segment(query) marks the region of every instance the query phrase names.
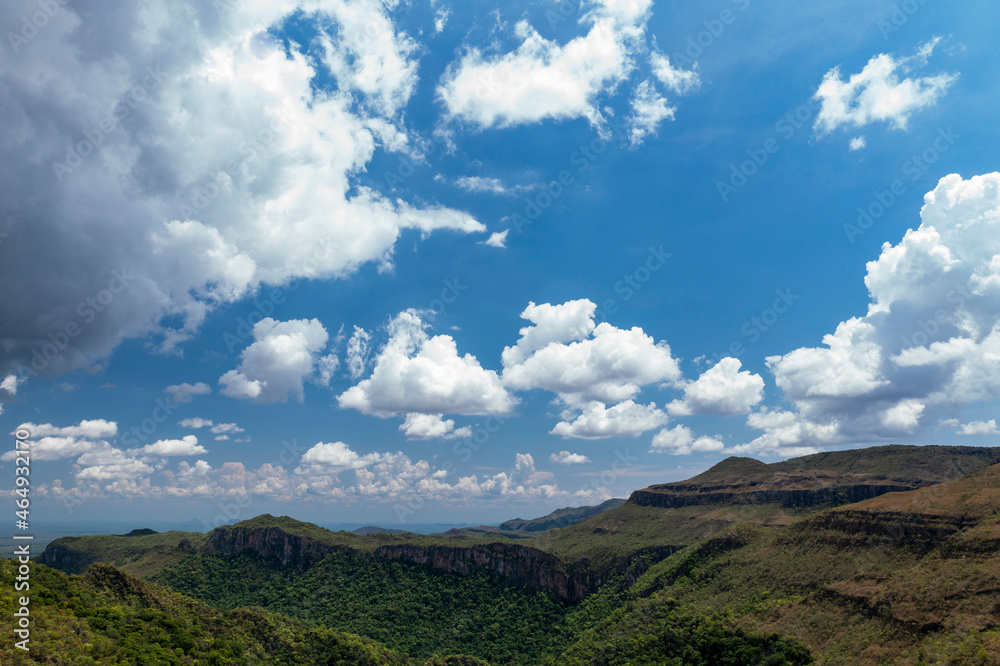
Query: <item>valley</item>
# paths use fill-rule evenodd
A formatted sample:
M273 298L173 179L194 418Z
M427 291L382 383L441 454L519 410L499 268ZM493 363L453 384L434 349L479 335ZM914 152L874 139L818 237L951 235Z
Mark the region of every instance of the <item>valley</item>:
M291 518L265 515L203 533L139 530L123 536L68 537L51 542L36 568L43 586L80 592L42 595L44 630L87 636L93 652L113 634L145 627L143 635L169 636L181 631L148 610L183 606L185 641L153 641L176 656L161 663L205 663L214 643L199 638L210 626L225 624L232 657L217 663L293 663L614 664L1000 664L1000 448L889 446L819 454L770 464L746 458L729 458L688 481L653 486L598 508L564 509L542 518L427 535L373 531L335 532ZM342 661L279 661L299 649L317 655L334 645L346 655ZM71 601L84 594L118 610L114 622ZM281 635L296 637L286 649L248 628L262 622ZM29 663L126 663L111 661L45 661L52 656L33 652Z

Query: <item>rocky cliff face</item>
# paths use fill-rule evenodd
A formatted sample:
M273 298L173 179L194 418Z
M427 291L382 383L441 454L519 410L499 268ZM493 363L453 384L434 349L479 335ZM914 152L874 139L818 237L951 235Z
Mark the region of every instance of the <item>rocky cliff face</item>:
M68 547L58 542L48 544L39 561L46 566L58 569L64 572L76 574L83 573L93 560L77 550Z
M719 504L779 504L785 507L813 507L853 503L876 497L886 493L914 490L914 486L891 484L857 484L851 485L801 489L789 489L771 488L759 490L703 492L656 490L641 490L633 492L628 501L634 504L666 508L675 508Z
M843 548L854 548L860 542L869 544L881 541L894 548L905 548L910 550L927 551L942 545L950 537L967 527L966 522L960 518L946 516L904 512L879 512L845 509L820 514L797 525L794 529L807 531L816 539Z
M498 575L513 585L551 591L563 601L573 602L581 600L593 589L590 575L584 572L574 572L558 557L537 549L516 544L493 543L473 546L427 546L404 544L383 545L375 549L372 556L426 566L439 571L468 575L481 571L488 571ZM246 554L278 560L283 566L303 572L331 552L344 548L288 533L277 527L248 529L239 527L216 528L209 535L204 552L225 557L238 557Z
M229 558L233 558L248 554L260 557L277 559L283 567L291 568L302 572L338 548L305 537L291 534L277 527L248 529L237 526L226 528L216 528L209 535L207 544L203 548L204 552Z
M578 602L614 576L621 574L632 583L653 564L676 552L681 546L665 546L644 549L617 563L611 571L593 571L586 560L576 565L568 564L555 555L535 548L517 544L498 542L478 545L447 545L391 544L378 546L371 556L424 566L444 572L469 576L483 570L495 574L514 586L546 590L566 602ZM236 557L246 554L276 559L284 566L304 571L329 553L344 547L329 545L285 532L279 528L218 528L210 534L203 551L226 557Z
M589 574L570 570L562 560L552 554L533 548L514 544L492 543L482 545L463 547L406 545L388 545L377 548L373 554L378 557L428 566L433 569L466 575L485 570L497 574L515 586L549 590L563 601L580 601L591 591L592 586Z

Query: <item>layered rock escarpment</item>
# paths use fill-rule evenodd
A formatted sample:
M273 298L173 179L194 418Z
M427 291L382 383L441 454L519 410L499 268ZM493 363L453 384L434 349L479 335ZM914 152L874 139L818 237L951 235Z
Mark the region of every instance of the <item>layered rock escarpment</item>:
M278 527L244 527L237 525L230 527L217 528L208 534L208 540L202 551L228 558L235 558L247 554L259 557L276 559L283 567L303 571L315 564L328 554L342 548L300 535L290 533Z
M82 573L93 560L80 551L72 547L72 539L60 539L47 545L39 562L67 573Z
M629 502L637 505L676 509L695 506L720 505L756 505L773 504L788 508L807 508L818 509L866 501L888 493L911 491L963 477L1000 462L1000 449L982 447L886 446L869 449L829 452L768 464L749 458L729 457L704 473L685 481L655 485L632 493Z
M886 493L914 490L922 486L882 482L858 483L843 485L817 485L813 487L781 487L782 482L794 486L814 480L808 479L779 479L759 489L749 488L736 488L728 489L694 486L657 486L633 492L628 501L641 506L651 506L665 508L677 508L721 504L777 504L789 508L849 504L874 498Z
M550 591L563 601L580 601L591 591L592 585L590 574L584 571L575 571L558 557L539 549L516 544L498 543L458 547L436 545L432 546L408 545L403 544L381 546L374 551L374 556L426 566L436 570L467 575L484 570L496 574L513 585Z
M553 554L530 546L503 542L451 545L390 542L376 547L369 554L373 557L429 567L434 570L462 575L473 575L481 571L491 572L512 586L546 590L566 602L579 602L610 578L620 574L633 581L651 565L675 552L680 547L670 546L645 549L622 561L610 571L592 571L588 561L570 564ZM212 530L202 551L210 554L230 558L246 555L276 560L283 566L301 572L314 565L331 552L344 551L362 555L364 551L350 546L331 544L288 532L278 527L242 527L238 525Z

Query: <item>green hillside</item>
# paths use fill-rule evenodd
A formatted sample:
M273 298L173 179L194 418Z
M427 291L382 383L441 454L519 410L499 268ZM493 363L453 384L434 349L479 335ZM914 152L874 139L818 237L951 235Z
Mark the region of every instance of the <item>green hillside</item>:
M710 609L753 631L778 633L802 639L823 664L930 664L983 665L1000 663L1000 608L996 595L1000 582L1000 464L970 476L910 492L886 494L869 501L825 510L779 531L752 524L736 525L651 567L628 592L628 598L655 605L681 603L699 610Z
M14 578L17 565L6 559L0 566L2 593L0 605L6 639L0 649L0 661L4 664L107 664L138 666L177 664L284 664L290 666L309 664L410 665L410 660L366 638L337 632L303 621L286 618L259 608L245 608L223 611L195 601L151 583L139 580L109 565L96 565L83 577L71 576L36 563L32 566L30 598L33 621L29 653L25 653L13 646Z

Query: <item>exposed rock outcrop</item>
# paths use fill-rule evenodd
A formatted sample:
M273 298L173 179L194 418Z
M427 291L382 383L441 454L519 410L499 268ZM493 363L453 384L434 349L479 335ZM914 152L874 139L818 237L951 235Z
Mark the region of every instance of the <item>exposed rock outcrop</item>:
M915 486L892 484L859 484L854 485L799 489L786 489L774 488L728 492L697 488L681 488L669 490L640 490L632 493L629 502L643 506L671 508L720 504L779 504L785 507L812 507L853 503L874 498L886 493L914 490Z
M39 559L40 563L60 570L67 573L79 574L84 572L89 565L93 562L93 558L71 547L72 538L58 540L47 545L42 555Z
M436 570L467 575L483 570L497 574L515 586L549 590L564 601L580 601L591 591L592 585L589 573L574 570L556 556L538 549L515 544L497 543L480 545L457 547L444 546L386 545L375 549L374 556L428 566Z
M292 568L300 572L306 570L331 552L340 548L306 537L289 533L277 527L249 528L238 526L216 528L208 536L208 540L203 549L206 553L232 558L247 554L263 558L273 558L279 561L283 567Z
M636 505L669 508L715 505L754 505L775 504L787 508L819 509L870 500L888 493L911 491L958 479L983 470L1000 462L1000 448L931 446L892 446L828 452L768 464L749 458L729 457L710 469L688 480L656 485L633 493L628 502Z
M968 525L960 518L947 516L902 512L876 512L861 510L841 509L819 514L796 525L792 532L806 531L813 539L845 549L870 548L875 543L882 542L893 549L903 549L924 553L941 546L953 535L963 530Z
M405 544L379 545L371 556L426 566L439 571L467 575L482 571L494 573L513 585L550 591L563 601L572 602L581 600L594 588L589 573L574 570L556 556L538 549L515 544L499 543L454 546ZM337 550L359 551L292 534L276 527L245 528L238 526L216 528L209 535L203 552L230 558L246 555L275 559L284 567L304 571L318 562L328 554Z

